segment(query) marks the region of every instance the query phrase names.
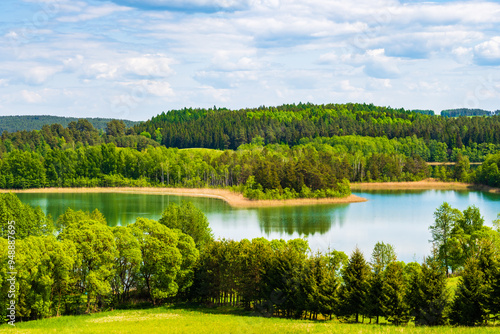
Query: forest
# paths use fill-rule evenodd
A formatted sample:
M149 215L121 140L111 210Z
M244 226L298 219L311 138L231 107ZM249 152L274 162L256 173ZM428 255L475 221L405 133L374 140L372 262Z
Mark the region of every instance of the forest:
M72 117L67 117L43 115L32 115L28 116L22 115L18 115L14 116L0 116L0 134L5 131L10 132L40 130L45 125L59 124L66 127L72 122L76 122L80 119ZM107 124L114 119L107 118L83 118L88 121L98 130L105 129ZM129 127L139 123L134 121L122 120Z
M464 108L460 109L456 109L446 110L441 111L441 116L446 117L450 117L469 116L490 116L496 114L498 114L498 110L494 112L489 111L481 109L469 109Z
M434 212L435 222L429 228L432 234L432 255L420 262L405 263L397 260L397 254L390 244L377 242L369 259L355 247L350 256L333 249L323 253L312 253L304 239L281 240L245 239L239 241L214 239L206 217L190 203L169 204L158 221L142 218L127 226L108 227L104 216L98 211L88 212L68 210L55 220L44 215L41 210L22 203L13 193L0 194L1 235L0 242L0 303L15 299L17 320L33 320L62 315L82 314L112 309L185 302L219 306L228 305L253 311L255 315L303 319L337 319L344 322L390 323L397 325L412 323L419 326L431 326L448 324L470 326L493 324L500 314L500 218L493 223L495 228L486 227L478 208L471 206L462 212L444 203ZM15 269L17 274L14 290L10 286L11 272ZM6 308L1 308L0 321L6 321ZM459 275L457 286L450 285L450 278Z
M59 124L45 125L40 130L9 132L3 132L0 142L0 189L18 189L51 187L140 186L192 187L226 187L242 193L250 199L282 199L312 197L341 197L349 195L349 182L394 181L413 181L433 177L441 180L469 182L498 187L500 183L500 116L447 118L398 109L362 104L330 105L299 104L233 111L225 109L186 109L169 111L129 129L123 121L113 120L107 123L105 131L99 131L86 119L70 122L66 128ZM455 162L454 166L428 166L427 162L450 162ZM478 168L470 163L483 163Z

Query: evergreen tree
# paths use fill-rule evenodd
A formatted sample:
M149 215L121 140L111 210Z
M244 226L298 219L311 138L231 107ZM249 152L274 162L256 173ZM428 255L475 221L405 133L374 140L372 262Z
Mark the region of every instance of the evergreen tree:
M472 257L467 260L465 266L463 273L460 279L456 294L451 307L450 319L453 324L467 326L473 326L483 323L487 314L487 311L485 307L487 303L487 291L484 273L480 270L479 259Z
M347 319L354 315L355 319L355 322L359 322L359 315L363 312L367 298L368 288L369 267L368 266L361 251L356 247L351 256L347 265L343 270L342 274L343 284L340 289L340 299L339 308L337 312L339 316L341 316Z
M405 295L406 293L406 283L404 277L404 264L400 262L392 262L387 267L385 271L384 280L382 287L382 310L387 320L395 325L399 325L409 321L409 307L406 301Z
M425 325L430 326L445 325L444 311L447 306L449 297L446 284L447 280L445 271L440 261L434 257L428 257L421 267L421 274L416 276L416 280L411 283L412 287L416 284L418 288L418 298L412 300L411 310L416 325Z
M369 286L368 301L366 307L366 313L371 318L376 316L376 323L379 324L379 317L383 315L382 306L382 289L384 278L384 273L385 269L389 263L396 261L396 256L393 245L385 244L382 242L377 242L372 253L371 263L372 270L369 279Z

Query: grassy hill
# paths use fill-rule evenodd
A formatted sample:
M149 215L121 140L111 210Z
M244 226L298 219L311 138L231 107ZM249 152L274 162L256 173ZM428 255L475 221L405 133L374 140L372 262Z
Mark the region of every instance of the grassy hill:
M456 327L435 327L395 326L384 324L378 325L368 324L366 320L365 324L353 324L341 323L336 320L330 321L289 320L285 319L259 317L229 309L210 309L206 308L182 309L166 307L141 310L119 310L88 315L76 316L68 316L21 323L16 323L15 330L9 325L0 325L0 333L93 333L97 334L120 333L148 333L187 333L191 334L202 333L264 333L268 334L301 333L401 333L437 333L441 334L492 333L499 331L499 327L460 328Z
M21 115L22 116L0 116L0 134L6 131L12 132L25 130L28 131L41 129L43 125L60 124L64 127L67 127L70 122L76 121L80 118L42 115L29 115L25 116ZM113 119L107 118L84 118L87 120L97 129L105 129L107 123ZM128 127L141 123L136 121L123 120Z

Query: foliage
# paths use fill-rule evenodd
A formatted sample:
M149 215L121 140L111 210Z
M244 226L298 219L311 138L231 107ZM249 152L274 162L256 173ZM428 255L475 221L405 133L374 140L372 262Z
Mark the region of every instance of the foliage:
M446 223L451 268L461 261L455 254L465 254L463 267L454 298L450 303L447 285L446 264L436 242L433 256L426 258L423 264L396 262L395 248L382 242L376 243L369 265L357 247L350 257L334 249L325 253L311 253L306 239L268 240L261 238L250 240L213 240L204 215L189 204L184 203L180 206L168 206L160 220L169 225L142 217L126 227L107 227L105 217L98 211L88 212L68 210L58 218L60 232L57 238L47 231L42 235L29 235L16 240L16 308L19 321L32 320L61 315L89 313L120 307L132 307L149 300L153 305L184 301L227 307L242 307L256 315L303 319L337 319L360 322L373 318L398 325L413 320L417 326L434 326L446 324L449 319L454 324L471 326L489 323L499 316L500 283L499 232L485 226L479 210L473 206L461 212L444 203L436 212L435 236L444 237L443 228L436 225ZM8 299L11 244L2 238L0 242L0 303L5 304ZM13 205L11 214L19 216L19 210L33 210L29 207ZM198 249L195 238L204 239L200 236L211 236ZM16 197L10 193L9 200L15 203Z
M213 240L213 235L206 217L201 210L197 208L190 202L183 201L180 206L175 203L171 203L163 212L161 217L158 222L171 229L177 229L190 236L194 241L197 248L202 249Z
M31 236L39 236L51 233L53 230L53 223L51 217L46 217L45 215L39 207L35 208L21 202L15 194L11 193L0 193L0 227L1 237L7 239L9 222L13 221L15 226L15 239L22 239Z
M445 310L449 300L449 294L447 288L447 283L446 274L441 262L435 256L427 257L421 267L421 270L415 273L411 279L407 295L407 301L410 308L410 314L414 319L415 325L436 326L445 324Z
M144 283L153 305L159 300L173 296L177 293L179 287L176 281L177 274L181 267L182 261L182 256L177 246L179 239L178 234L161 224L151 219L137 218L136 222L127 226L139 242L142 258L142 264L140 268L140 276Z
M392 262L387 265L384 274L384 280L382 286L381 301L382 299L381 308L383 313L389 322L393 323L396 325L407 323L409 319L409 307L405 300L406 290L406 283L404 277L404 265L400 262Z
M102 299L111 292L111 280L115 273L114 262L118 255L114 237L110 227L94 220L82 220L66 226L58 236L63 241L71 241L75 244L77 252L76 253L74 270L79 290L78 292L87 294L86 313L90 312L97 308L97 304L102 302Z
M339 291L340 301L337 314L348 319L353 316L356 323L359 322L359 314L363 312L367 298L368 290L368 282L369 268L360 250L356 248L351 255L348 263L342 271L342 284Z
M461 218L461 212L457 209L451 208L449 204L445 202L438 208L434 214L435 220L435 224L428 227L431 230L433 246L437 249L439 258L443 261L448 276L448 269L450 265L450 237L455 222Z
M450 319L453 324L472 326L483 323L486 316L486 311L485 307L487 301L485 275L479 268L479 260L475 258L469 258L465 266L464 271L460 279L457 291L451 307L452 311L450 315Z
M69 123L78 121L79 119L71 117L66 117L42 115L24 116L26 115L19 115L15 116L0 116L0 134L6 131L10 132L40 130L44 125L59 124L63 126L68 126ZM97 129L104 129L108 122L119 121L105 118L84 118L88 121ZM118 120L129 127L138 123L138 122L126 120Z

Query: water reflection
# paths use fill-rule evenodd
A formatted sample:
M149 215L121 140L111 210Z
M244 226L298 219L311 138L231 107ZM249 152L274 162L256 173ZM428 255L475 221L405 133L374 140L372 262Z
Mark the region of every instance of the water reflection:
M324 251L331 247L349 253L358 245L368 259L376 242L381 241L394 245L400 259L404 261L421 260L423 256L430 253L430 245L428 241L431 237L428 228L434 221L433 212L445 201L462 211L472 204L478 206L485 220L485 224L490 226L500 211L500 194L496 194L473 191L427 190L405 190L387 191L386 190L355 192L356 195L367 198L369 202L337 205L242 209L234 209L220 199L196 197L184 197L154 194L108 193L38 193L34 194L22 193L18 195L21 200L32 205L41 207L44 212L56 218L70 207L75 210L93 211L96 207L106 216L109 226L124 225L134 222L137 217L159 219L164 209L171 203L180 204L183 200L190 201L205 213L216 238L225 238L239 240L246 238L250 239L258 237L290 239L300 237L308 238L310 249Z
M338 205L327 205L296 207L288 207L264 208L257 210L257 214L261 230L266 235L274 233L286 234L290 236L297 234L301 236L308 236L316 234L324 234L331 230L332 225L337 225L341 228L345 220L345 213L349 205L347 204L342 204Z

